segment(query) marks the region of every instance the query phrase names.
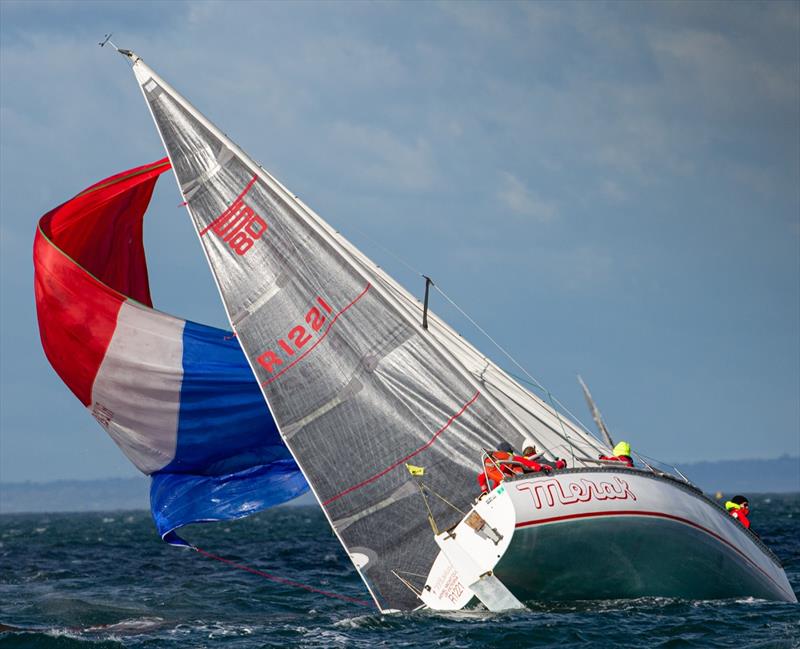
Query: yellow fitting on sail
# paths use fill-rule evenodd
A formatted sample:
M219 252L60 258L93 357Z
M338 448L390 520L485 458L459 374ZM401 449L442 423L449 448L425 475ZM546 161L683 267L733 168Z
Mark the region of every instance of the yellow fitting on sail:
M406 463L405 465L409 472L413 476L420 476L424 475L424 468L422 467L411 465Z

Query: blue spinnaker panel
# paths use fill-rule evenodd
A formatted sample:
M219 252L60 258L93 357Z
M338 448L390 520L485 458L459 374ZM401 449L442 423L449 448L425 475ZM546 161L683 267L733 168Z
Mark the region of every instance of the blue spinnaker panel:
M281 439L276 425L269 413L258 385L235 336L231 332L187 321L183 333L183 378L181 387L177 445L174 460L163 468L161 472L212 475L232 474L247 468L266 465L274 461L290 459L291 455Z
M159 534L170 543L183 544L173 531L187 524L240 518L290 500L308 490L308 485L281 439L250 368L235 337L231 332L187 321L182 336L183 366L175 457L166 467L152 474L151 509Z
M234 473L218 476L202 476L191 474L160 473L153 476L150 493L151 509L158 531L164 540L174 545L186 544L175 533L176 529L191 523L236 519L244 517L286 501L308 491L308 485L293 460L280 460Z
M160 535L171 538L177 528L190 523L242 517L291 499L307 490L306 482L282 441L239 343L231 332L182 320L152 308L142 237L142 220L158 176L171 168L166 159L104 179L41 218L34 246L36 302L44 350L59 375L135 465L152 478L151 507Z

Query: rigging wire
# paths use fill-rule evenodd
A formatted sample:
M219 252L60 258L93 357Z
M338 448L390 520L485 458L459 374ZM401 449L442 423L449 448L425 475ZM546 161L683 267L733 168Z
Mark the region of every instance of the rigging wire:
M463 516L465 516L466 512L462 510L425 484L420 482L421 489L423 489L435 496L447 505L459 513Z
M560 425L563 436L569 444L572 457L573 465L575 464L575 452L574 445L571 438L568 434L558 410L555 405L553 396L548 389L544 386L534 377L507 351L487 332L456 303L441 289L438 285L434 284L434 288L457 310L493 344L502 353L533 382L545 393Z
M372 608L373 604L367 601L336 593L316 588L316 587L291 580L240 564L230 560L206 551L196 546L189 546L194 550L205 557L210 558L228 565L232 567L254 574L275 582L301 589L328 597L337 599L351 603Z
M601 441L596 434L592 432L590 428L586 424L555 396L551 395L553 400L561 409L564 413L571 417L573 421L579 425L583 430L585 432L600 441ZM508 370L501 368L511 377L518 381L540 389L537 384Z
M406 261L401 257L385 246L370 236L365 232L359 228L351 225L349 228L357 232L371 243L385 252L413 273L419 275L420 277L424 277L423 273Z
M573 442L566 430L556 404L562 408L572 417L577 420L580 426L588 431L585 425L579 420L558 400L552 394L545 386L534 377L506 350L453 300L444 292L438 284L433 284L434 288L506 357L528 377L531 383L543 392L554 412L561 428L564 437L569 444L573 462L575 464L575 451ZM388 254L409 270L421 277L426 278L423 273L397 254L373 238L356 226L349 226L370 242Z

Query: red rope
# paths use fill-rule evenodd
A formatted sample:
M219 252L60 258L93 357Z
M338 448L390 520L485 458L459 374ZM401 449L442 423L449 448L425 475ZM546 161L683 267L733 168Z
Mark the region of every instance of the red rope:
M290 586L299 588L329 597L338 599L363 606L372 607L372 603L367 601L319 589L309 585L297 582L261 571L253 568L236 563L232 561L205 551L197 547L192 548L202 555L229 565L238 569L243 570L270 580Z

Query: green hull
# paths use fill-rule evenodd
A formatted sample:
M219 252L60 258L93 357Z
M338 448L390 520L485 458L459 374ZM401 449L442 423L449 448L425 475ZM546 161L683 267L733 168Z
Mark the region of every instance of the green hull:
M496 567L495 573L520 601L636 598L647 596L660 596L699 599L718 599L745 596L776 599L775 585L757 568L745 561L735 550L711 536L684 524L670 520L637 516L617 516L606 518L584 519L518 528L508 550Z

